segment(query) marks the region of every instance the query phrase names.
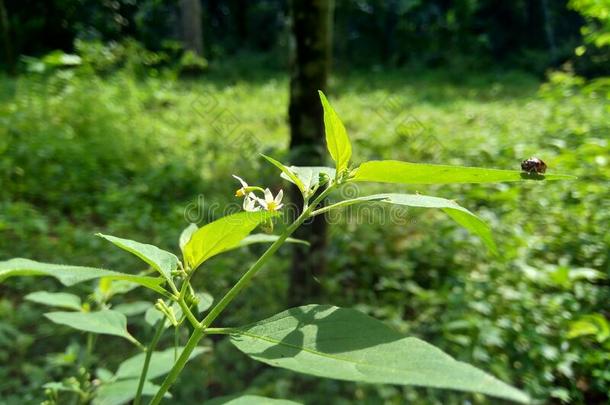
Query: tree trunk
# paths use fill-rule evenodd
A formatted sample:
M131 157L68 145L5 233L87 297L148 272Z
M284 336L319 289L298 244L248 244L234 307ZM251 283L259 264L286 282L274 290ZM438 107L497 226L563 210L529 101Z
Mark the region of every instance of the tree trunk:
M294 53L291 68L289 117L291 133L291 162L296 165L323 165L326 155L324 136L323 112L317 90L326 90L331 58L331 36L333 0L291 0L291 17ZM291 268L288 300L291 305L300 305L320 295L321 291L320 285L316 278L325 271L326 225L323 216L318 216L310 223L303 226L296 232L296 237L309 241L311 245L309 248L298 245L294 248L292 268ZM293 187L291 191L292 201L300 209L302 205L302 197L297 188Z
M544 24L545 32L546 37L550 55L551 63L555 63L557 58L557 49L554 32L553 28L551 11L549 5L548 0L541 0L542 15L544 20Z
M183 42L186 50L189 50L199 56L203 56L203 43L202 20L202 9L200 0L180 0L180 7Z
M11 40L10 33L10 25L6 8L4 2L4 0L0 0L0 30L2 37L2 44L8 71L11 74L15 74L16 68L16 62L14 56Z

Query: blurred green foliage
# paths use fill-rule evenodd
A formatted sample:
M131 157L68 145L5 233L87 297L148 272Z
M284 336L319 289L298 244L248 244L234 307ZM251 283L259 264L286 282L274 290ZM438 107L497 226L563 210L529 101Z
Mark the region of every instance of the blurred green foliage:
M587 25L581 29L586 41L599 48L610 45L610 1L606 0L570 0L568 6L578 12L586 18Z
M608 51L610 44L610 0L569 0L568 7L578 12L584 18L585 23L580 29L584 44L579 46L575 49L575 54L579 57L576 61L576 68L584 74L591 76L608 75L607 71L604 67L610 63L610 57Z
M534 155L546 160L550 172L574 173L580 180L571 182L423 187L392 186L392 191L419 191L455 199L493 225L501 258L488 256L477 240L434 211L409 210L390 217L386 211L370 211L387 219L379 225L346 209L331 228L328 272L320 280L325 290L324 302L358 308L409 334L424 338L460 359L475 364L549 402L604 403L610 391L608 321L610 253L610 181L610 86L606 78L590 82L567 73L554 73L543 86L529 74L502 71L474 74L459 70L372 69L333 78L329 94L349 133L358 156L517 169L521 160ZM43 261L99 266L130 272L143 269L140 263L92 235L99 231L140 240L177 252L177 237L189 218L201 223L225 214L216 207L235 202L233 173L275 187L284 187L273 168L263 162L257 152L281 155L289 142L286 115L288 77L268 69L256 55L242 55L197 80L177 78L181 67L163 68L163 53L153 53L135 45L79 44L78 65L60 56L31 61L45 66L17 78L0 77L0 260L21 256ZM178 403L200 403L203 399L242 391L319 403L333 397L333 403L464 403L489 403L484 397L411 388L356 384L306 377L252 363L223 341L216 341L213 355L202 355L189 364L173 393ZM0 301L0 399L9 404L38 403L44 396L42 384L64 378L88 379L76 361L86 343L83 335L61 331L41 318L43 309L23 300L25 293L40 289L60 290L51 280L13 280L3 283ZM285 248L259 278L259 288L246 291L228 311L224 326L248 323L284 309L290 250ZM226 290L262 247L255 246L212 260L196 282L216 297ZM100 379L131 353L128 346L114 340L112 346L101 345L91 375ZM113 305L146 299L140 292L114 298ZM151 334L143 321L129 325L135 337ZM345 193L388 191L387 186L360 186ZM91 295L86 285L71 289L83 299Z

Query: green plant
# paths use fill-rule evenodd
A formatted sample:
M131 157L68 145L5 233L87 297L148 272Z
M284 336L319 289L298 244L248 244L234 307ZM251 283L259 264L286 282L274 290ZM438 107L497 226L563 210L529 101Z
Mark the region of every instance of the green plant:
M127 274L98 268L60 265L17 259L0 262L0 281L13 276L52 276L67 286L94 279L100 279L99 286L85 305L77 295L39 291L26 297L31 301L66 309L45 314L54 323L68 326L88 333L88 342L78 375L68 381L47 384L51 402L56 401L57 392L66 390L76 393L81 401L93 400L105 404L121 403L132 399L139 404L143 395L154 395L150 403L159 404L189 360L206 349L198 345L205 335L228 335L232 344L251 358L274 366L322 377L363 382L423 386L481 393L524 403L530 402L527 395L472 366L455 360L430 344L412 337L406 337L374 319L355 310L325 305L310 305L289 309L267 319L242 327L212 327L214 322L285 242L300 242L290 238L291 234L308 219L338 208L368 202L441 209L460 225L479 236L492 253L498 253L488 224L452 200L418 194L385 193L343 200L324 206L320 205L332 192L349 183L366 182L409 184L441 184L570 179L574 176L531 173L507 170L412 163L391 160L366 162L355 168L351 166L351 144L343 124L322 93L327 146L336 168L287 166L272 158L263 156L281 171L281 176L295 185L303 195L304 205L301 214L278 235L249 235L257 226L271 231L281 212L282 190L274 197L269 189L250 185L240 178L241 186L235 194L243 200L244 212L228 215L199 228L192 223L179 237L182 259L155 246L102 234L97 235L148 263L151 270L143 274ZM214 306L211 297L194 290L191 282L203 262L247 243L273 243ZM114 374L108 371L98 371L98 382L93 385L87 367L98 333L122 337L143 352L122 363ZM130 308L110 308L109 301L115 295L129 291L140 285L160 296L152 309L143 303ZM145 319L156 325L150 344L144 345L127 330L127 314L140 314L146 311ZM191 330L186 346L172 350L155 351L159 340L168 325ZM168 373L160 388L148 380ZM180 348L180 355L172 358Z
M585 42L599 48L610 45L610 1L606 0L569 0L568 7L578 12L584 17L586 24L581 29ZM579 47L576 54L581 54L585 52L585 48Z

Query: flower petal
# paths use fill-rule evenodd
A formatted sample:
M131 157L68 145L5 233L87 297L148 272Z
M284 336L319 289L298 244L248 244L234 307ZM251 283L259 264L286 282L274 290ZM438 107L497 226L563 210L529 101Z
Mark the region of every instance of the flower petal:
M253 197L260 205L266 209L267 209L267 201L265 199L257 197L258 196L253 195Z
M248 185L243 179L238 176L234 175L231 176L233 177L239 181L244 188L247 188L248 186Z
M244 198L243 209L246 211L254 212L255 211L259 211L260 209L261 208L256 206L256 200L253 198L254 194L250 193L249 195Z
M273 202L274 200L274 198L269 188L266 188L264 191L265 201L268 202Z

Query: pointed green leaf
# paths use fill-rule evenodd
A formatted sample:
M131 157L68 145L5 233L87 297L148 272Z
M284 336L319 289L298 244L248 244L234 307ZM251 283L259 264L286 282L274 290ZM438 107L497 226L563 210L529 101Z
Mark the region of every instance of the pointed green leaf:
M253 234L248 236L241 241L239 245L240 247L258 243L272 243L279 239L279 235L261 234ZM294 243L303 244L309 246L310 242L303 240L289 237L284 242L290 243Z
M242 212L226 216L208 224L200 228L192 235L191 239L186 245L184 251L185 259L191 268L195 269L205 261L214 256L227 250L237 247L242 240L255 228L261 223L277 215L277 213L262 211L255 212Z
M557 174L535 175L530 175L520 171L443 165L425 164L388 160L381 161L371 161L363 163L356 171L353 181L361 181L408 184L434 184L467 183L506 182L529 180L560 180L577 179L573 176Z
M259 322L236 330L231 335L231 342L240 350L254 359L271 365L321 377L360 382L409 385L477 392L526 404L529 400L527 395L470 365L457 361L437 348L419 339L404 336L390 328L383 323L355 310L325 305L309 305L291 309Z
M213 398L207 402L206 400L206 405L297 405L301 404L298 402L282 399L277 399L255 395L231 395L227 396Z
M336 205L338 207L369 201L374 202L388 203L413 207L430 208L438 208L442 210L460 225L474 234L479 236L486 246L495 254L497 253L497 248L492 236L489 226L480 218L468 210L462 207L454 201L432 196L391 193L385 193L345 200Z
M190 240L193 234L199 229L197 225L193 223L190 223L189 226L184 229L181 234L179 240L179 246L181 251L184 252L184 249L186 245Z
M294 174L301 182L307 193L316 187L319 183L321 174L327 175L330 179L335 178L336 174L336 170L332 168L320 166L290 166L289 168ZM296 184L291 178L282 173L281 177Z
M288 167L284 165L280 162L268 156L261 154L264 158L282 171L282 177L286 178L298 187L300 191L305 195L308 191L308 190L298 176Z
M163 250L153 245L145 244L131 240L98 233L97 236L98 236L109 241L118 247L131 253L138 257L160 273L166 280L171 281L172 279L172 272L177 269L179 260L174 254Z
M174 365L174 361L175 349L172 347L162 351L156 351L152 354L147 375L147 379L152 380L168 373ZM138 378L142 371L146 353L139 353L121 363L115 375L118 380L134 378ZM196 347L190 355L189 360L190 360L202 353L212 350L207 347ZM183 347L178 347L178 353L182 353Z
M135 379L117 381L105 383L103 384L97 389L95 397L93 400L93 405L123 405L134 399L136 394L139 381L136 377ZM146 380L142 393L145 396L154 396L160 387ZM164 397L171 397L168 393Z
M161 278L157 278L135 275L126 274L98 268L43 263L21 258L16 258L4 262L0 262L0 283L9 277L18 276L50 276L57 279L66 286L71 286L78 283L94 279L103 278L114 280L121 280L141 285L157 292L166 292L160 285L165 281Z
M328 101L323 92L319 91L319 95L321 100L324 112L324 120L326 141L329 152L336 164L336 168L337 172L341 172L347 168L352 154L351 144L344 126L342 122Z
M132 342L137 344L137 340L127 331L127 319L122 313L110 310L99 311L86 313L82 312L51 312L44 314L48 319L55 323L65 325L73 328L79 330L93 333L113 335L122 337Z
M55 293L43 291L39 291L28 294L24 297L27 300L37 303L49 306L65 308L74 310L79 311L81 310L81 299L77 296L73 294L59 292Z
M277 235L264 234L258 233L260 234L255 234L249 235L245 238L239 242L239 244L231 248L226 249L225 252L234 249L243 247L254 244L263 243L273 243L280 237ZM307 241L290 237L285 240L286 243L292 243L303 244L308 246L311 244Z

